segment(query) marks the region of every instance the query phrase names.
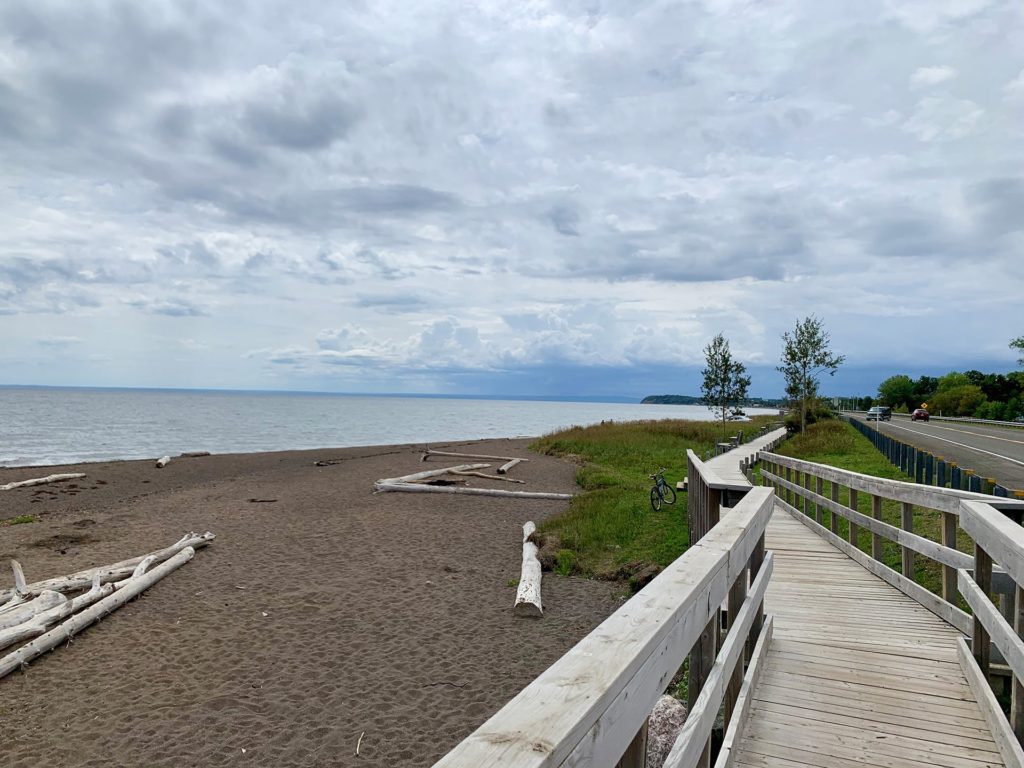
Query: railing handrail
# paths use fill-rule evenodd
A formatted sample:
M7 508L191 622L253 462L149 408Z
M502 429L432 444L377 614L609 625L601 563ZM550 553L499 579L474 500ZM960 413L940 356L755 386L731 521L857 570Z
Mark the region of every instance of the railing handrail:
M763 546L764 532L772 512L774 495L771 488L755 488L716 526L474 732L435 765L440 768L498 766L514 765L523 768L554 768L565 763L613 765L618 761L643 725L655 703L728 594L743 576L757 547ZM757 585L762 594L772 565L769 557L761 567L765 571ZM701 729L690 734L691 739L706 741L708 736ZM687 756L693 753L693 747L684 745Z
M748 491L751 487L750 483L745 482L743 483L731 482L722 478L713 468L699 458L691 449L687 449L687 457L697 469L704 484L708 488L716 490L739 491Z
M911 482L876 477L817 463L773 453L761 451L758 455L776 464L842 484L860 491L919 506L959 515L961 500L991 503L993 499L992 495L957 489L923 485ZM998 502L1001 507L1024 509L1024 500L1000 498Z

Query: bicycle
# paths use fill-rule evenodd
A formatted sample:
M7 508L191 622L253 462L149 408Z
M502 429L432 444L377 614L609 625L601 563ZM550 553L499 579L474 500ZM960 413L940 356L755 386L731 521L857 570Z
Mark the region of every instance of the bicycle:
M665 481L664 474L666 468L662 467L654 474L648 476L656 482L650 493L650 499L652 508L656 511L660 511L662 503L670 505L675 503L676 499L676 493L674 488Z

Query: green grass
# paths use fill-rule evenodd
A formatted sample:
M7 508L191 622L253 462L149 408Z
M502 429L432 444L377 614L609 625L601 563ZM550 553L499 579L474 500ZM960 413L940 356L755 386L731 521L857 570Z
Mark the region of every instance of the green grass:
M578 461L577 482L584 491L576 496L565 513L542 523L537 529L542 538L558 537L555 571L562 573L577 573L600 578L626 578L623 565L637 571L648 565L663 567L678 557L688 546L686 493L679 493L676 504L653 512L648 497L653 484L648 475L664 465L667 482L673 486L686 475L686 450L690 448L701 455L726 436L720 423L663 420L621 423L609 422L588 427L575 427L542 437L530 447L539 452ZM748 423L726 425L727 436L742 428L747 435L755 434L762 425L776 419L761 416Z
M847 423L829 420L810 425L805 434L795 436L781 445L777 453L877 477L913 482L912 478L890 463L886 457L874 447L870 441ZM914 507L912 532L936 542L941 542L941 512ZM914 555L915 580L936 594L941 594L942 567L919 553ZM901 572L901 547L883 538L883 563ZM885 500L882 509L882 521L901 527L901 503ZM860 550L868 554L872 551L872 534L861 527L857 543ZM857 495L857 511L872 516L871 495L862 492ZM973 553L973 542L967 534L958 529L957 549L969 554ZM849 523L839 518L837 533L848 541ZM843 505L849 506L849 491L841 487L839 499ZM824 481L823 495L831 497L831 483ZM826 525L831 515L828 510L824 510ZM784 490L779 495L788 500Z
M0 526L10 526L22 524L31 523L35 521L35 516L26 514L11 518L0 520Z

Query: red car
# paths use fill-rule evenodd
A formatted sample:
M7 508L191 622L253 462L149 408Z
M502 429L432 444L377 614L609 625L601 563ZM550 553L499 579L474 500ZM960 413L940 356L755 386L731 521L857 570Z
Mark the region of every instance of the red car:
M922 420L927 422L929 419L929 414L927 410L922 408L918 408L913 411L911 415L912 421Z

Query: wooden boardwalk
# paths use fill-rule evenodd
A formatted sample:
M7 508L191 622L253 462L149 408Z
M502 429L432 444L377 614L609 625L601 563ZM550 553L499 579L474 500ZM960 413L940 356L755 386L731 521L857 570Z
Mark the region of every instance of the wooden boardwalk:
M833 547L783 510L777 507L767 529L766 548L775 553L775 570L766 596L766 611L774 616L774 632L761 676L753 694L753 704L732 764L754 768L841 768L935 766L970 768L1005 765L958 661L955 629Z

